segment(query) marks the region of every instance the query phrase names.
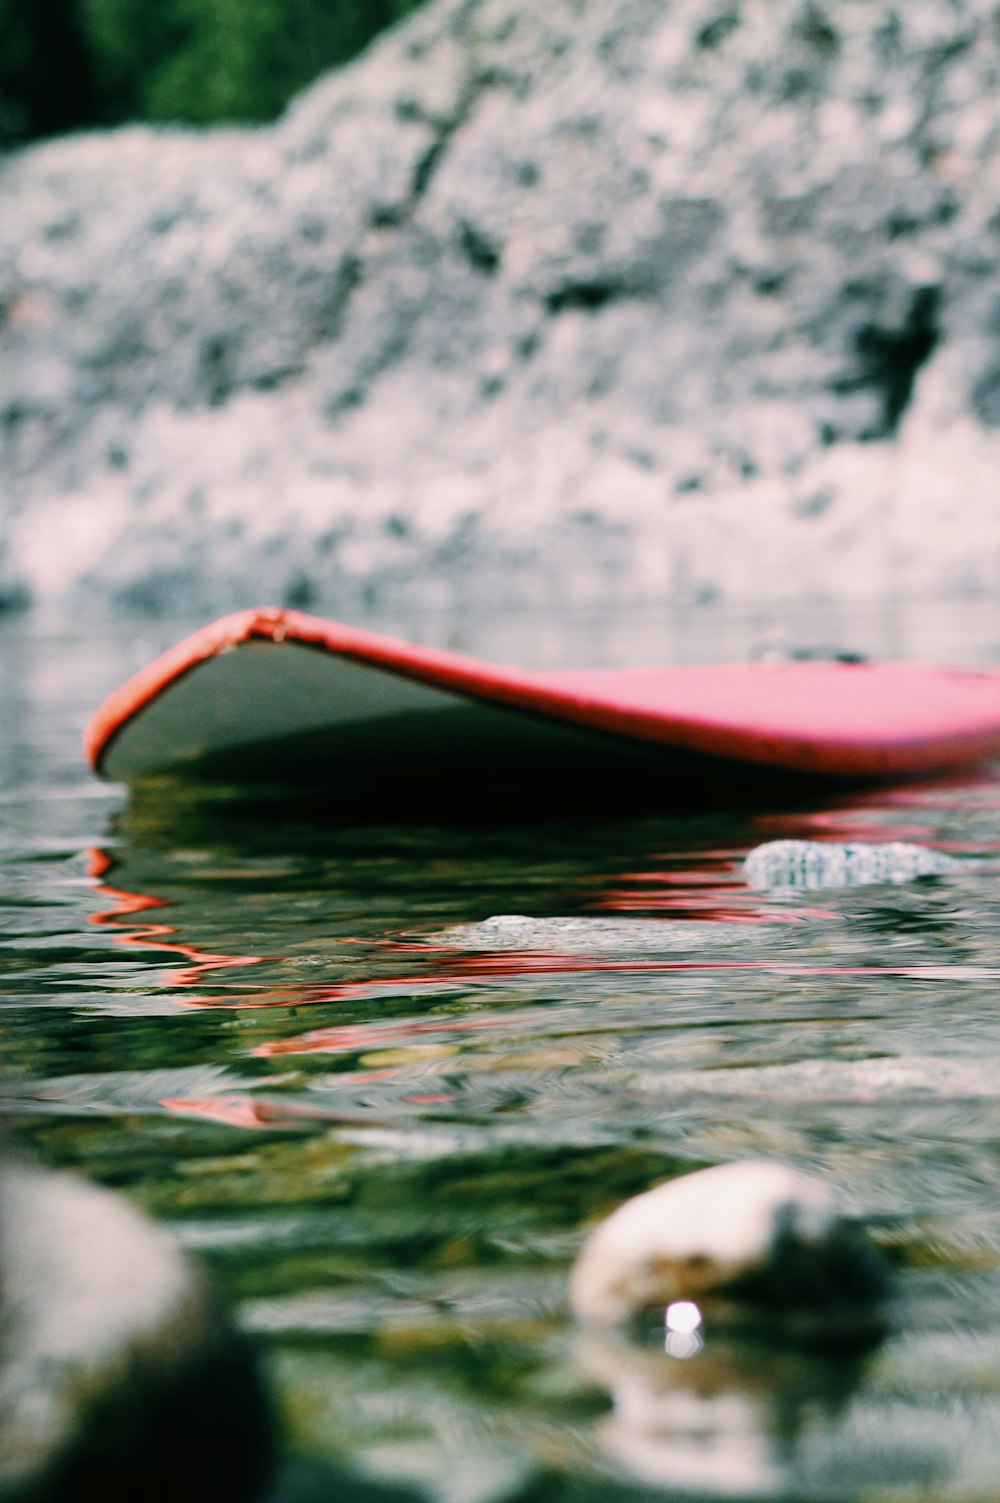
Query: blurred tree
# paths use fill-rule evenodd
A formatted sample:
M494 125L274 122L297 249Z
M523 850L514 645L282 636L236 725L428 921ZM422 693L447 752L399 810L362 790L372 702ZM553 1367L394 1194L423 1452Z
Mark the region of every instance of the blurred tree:
M224 121L264 121L274 118L293 94L326 69L353 57L380 31L415 8L421 0L154 0L0 0L0 144L69 129L139 119L207 124Z
M0 145L93 123L99 116L93 69L74 0L0 0Z
M155 4L143 4L133 0L65 0L77 11L105 117L109 121L143 118L145 113L143 97L147 81L174 55L188 45L191 28L184 15L185 6L176 0L161 0Z

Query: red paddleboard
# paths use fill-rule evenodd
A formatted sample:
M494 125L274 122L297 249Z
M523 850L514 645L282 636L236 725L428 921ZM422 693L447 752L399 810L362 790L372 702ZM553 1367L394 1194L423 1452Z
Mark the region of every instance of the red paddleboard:
M577 764L628 769L630 756L663 772L665 753L800 773L875 779L956 769L1000 755L1000 671L963 671L930 666L817 661L530 673L419 646L292 611L265 609L232 614L190 636L126 682L97 710L84 737L91 764L104 777L132 784L166 772L234 783L253 776L295 781L307 764L330 780L363 781L367 773L398 782L445 763L527 774L547 761L572 776Z

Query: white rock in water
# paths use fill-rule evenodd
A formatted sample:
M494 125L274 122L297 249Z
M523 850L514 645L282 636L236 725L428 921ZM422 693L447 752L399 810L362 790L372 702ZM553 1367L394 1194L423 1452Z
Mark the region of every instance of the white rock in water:
M623 1204L594 1231L582 1248L570 1276L570 1301L576 1314L587 1321L618 1323L637 1313L681 1301L698 1301L714 1295L763 1306L775 1312L813 1312L847 1317L885 1302L890 1292L889 1280L876 1254L847 1220L838 1197L825 1183L787 1165L763 1160L747 1160L704 1170L670 1181Z
M0 1168L0 1500L102 1496L106 1503L137 1496L156 1503L183 1493L189 1501L206 1497L198 1468L229 1503L256 1494L269 1459L270 1431L266 1400L244 1342L218 1310L201 1277L166 1234L117 1195L69 1176L8 1164Z
M429 937L454 949L496 952L544 952L580 955L668 955L678 950L736 943L747 944L747 925L740 923L634 918L559 917L544 918L502 913L480 922L455 926Z
M774 892L790 892L888 883L899 884L924 876L950 873L964 868L965 863L933 849L903 842L873 843L831 843L802 840L781 840L762 844L750 852L744 861L744 873L749 886Z

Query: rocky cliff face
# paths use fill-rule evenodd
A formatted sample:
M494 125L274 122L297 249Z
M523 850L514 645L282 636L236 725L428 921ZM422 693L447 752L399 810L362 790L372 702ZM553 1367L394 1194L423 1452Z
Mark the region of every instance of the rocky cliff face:
M0 169L0 371L8 592L163 609L218 609L267 599L348 613L366 605L856 597L996 588L1000 581L1000 277L1000 17L982 0L435 0L353 66L318 83L274 128L197 132L136 129L64 139L7 158Z

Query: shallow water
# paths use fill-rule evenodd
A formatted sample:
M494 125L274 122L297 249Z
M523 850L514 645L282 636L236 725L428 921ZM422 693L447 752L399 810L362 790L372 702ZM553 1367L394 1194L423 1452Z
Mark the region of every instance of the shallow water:
M71 1166L126 1192L208 1261L258 1340L288 1416L290 1468L280 1488L285 1499L330 1497L330 1467L400 1480L442 1503L646 1496L984 1499L1000 1497L1000 888L1000 778L984 770L966 778L753 807L442 826L332 822L316 795L292 791L254 804L231 789L209 798L164 785L133 801L89 778L77 747L85 716L117 681L178 635L175 626L64 634L13 621L0 632L0 945L4 953L0 1024L11 1136L48 1163ZM703 1350L682 1361L647 1343L583 1337L565 1314L565 1273L586 1227L628 1195L676 1173L757 1153L782 1157L832 1179L899 1265L906 1307L898 1331L864 1359L741 1343L709 1330ZM981 663L1000 661L1000 635L984 606L780 623L763 616L369 623L533 666L749 656L785 642ZM772 896L748 888L739 863L754 844L781 837L915 842L970 859L960 870L906 884ZM574 924L488 925L498 915Z

